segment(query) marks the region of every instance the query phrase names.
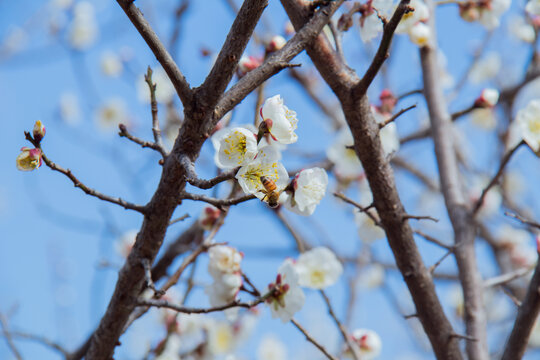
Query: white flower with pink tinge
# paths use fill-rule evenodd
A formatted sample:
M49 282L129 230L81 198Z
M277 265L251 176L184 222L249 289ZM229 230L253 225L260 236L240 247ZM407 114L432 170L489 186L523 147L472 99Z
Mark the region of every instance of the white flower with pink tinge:
M271 311L272 318L279 318L284 324L291 320L295 313L299 311L303 307L305 300L305 296L298 283L299 279L291 259L287 259L280 267L278 270L278 274L274 283L269 284L269 288L272 294L266 301Z
M277 141L283 144L290 144L297 141L297 135L293 132L297 127L298 120L296 117L296 113L283 104L283 100L280 95L276 95L267 99L260 110L260 114L271 136Z
M324 197L328 183L328 176L325 170L321 168L312 168L310 169L301 170L295 177L292 184L293 190L284 192L280 198L280 202L284 204L286 208L301 215L309 216L314 212L316 207Z
M357 329L353 331L352 336L351 336L354 344L358 347L360 356L362 360L370 360L374 359L378 357L381 351L382 347L382 341L379 335L375 331L367 329ZM351 359L350 349L344 354Z
M529 102L525 108L518 111L516 118L512 126L517 134L518 138L523 139L532 150L537 154L540 150L540 99L536 99Z
M227 304L234 301L243 283L242 275L239 273L227 274L229 273L223 273L219 278L214 278L214 282L210 285L205 288L205 293L208 295L211 306L219 306Z

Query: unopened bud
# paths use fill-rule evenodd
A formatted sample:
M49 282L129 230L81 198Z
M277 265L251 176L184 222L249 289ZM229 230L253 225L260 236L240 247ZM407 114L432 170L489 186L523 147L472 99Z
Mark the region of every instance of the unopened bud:
M33 136L35 141L39 143L43 138L45 136L46 130L44 126L40 120L37 120L35 123L33 130Z
M246 74L250 71L253 70L262 64L262 60L260 58L252 56L242 56L238 64L238 69L240 73L242 76Z
M266 48L267 51L270 52L278 51L284 47L286 43L286 39L279 35L273 36Z
M378 109L380 113L392 113L396 104L397 104L397 99L392 92L388 89L385 89L381 91L379 98L381 102L381 104Z
M463 4L459 4L459 13L462 19L468 22L473 22L478 20L480 16L480 12L478 8L475 3L470 2L468 2Z
M482 92L480 96L475 100L474 105L475 107L484 108L490 108L494 107L497 103L499 98L499 94L498 90L491 88L487 88L482 91Z
M204 230L211 230L212 228L219 218L221 214L221 210L215 207L211 206L206 206L208 207L205 207L199 219L199 222L201 226Z

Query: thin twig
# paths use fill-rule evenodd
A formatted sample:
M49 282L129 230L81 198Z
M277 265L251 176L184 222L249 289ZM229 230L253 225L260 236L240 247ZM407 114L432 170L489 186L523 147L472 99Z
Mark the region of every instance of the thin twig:
M183 215L170 221L169 224L169 226L174 224L178 222L180 222L190 217L191 216L187 213Z
M224 206L230 206L239 204L243 202L251 200L256 198L254 194L249 194L230 199L228 198L222 199L209 197L201 194L195 194L184 192L180 194L179 200L186 200L202 201L210 204L220 209Z
M146 210L145 206L130 203L122 199L109 196L101 193L87 186L79 181L73 174L70 169L65 169L56 164L49 159L44 153L40 143L35 141L32 137L29 132L25 132L26 139L32 143L35 147L41 150L43 162L48 166L51 170L59 172L65 175L73 182L74 186L79 188L88 195L95 197L101 200L116 204L128 209L140 212L140 213L144 214Z
M243 303L235 300L235 301L219 306L208 308L192 308L174 304L164 300L146 299L141 299L137 300L137 306L148 306L161 308L165 308L169 309L174 310L180 313L195 314L204 314L208 313L221 311L232 308L239 307L247 308L251 308L265 301L268 296L272 293L270 291L268 294L252 301Z
M448 256L452 254L454 250L452 249L451 249L447 251L438 261L428 268L429 271L432 275L435 270Z
M16 331L9 332L4 330L2 333L3 336L10 336L14 338L26 339L27 340L34 341L57 351L63 355L66 359L70 359L70 353L59 344L48 339L44 337L32 334Z
M346 343L352 355L355 360L360 360L361 356L359 352L357 347L352 343L351 338L348 334L344 326L340 321L335 313L331 304L330 300L324 291L325 290L320 290L320 293L324 300L327 306L329 314L333 319L342 335L342 336Z
M533 270L534 266L530 267L520 268L508 273L503 274L484 280L483 286L487 288L490 287L498 286L502 285L519 278L527 275Z
M440 221L439 220L433 217L429 216L420 216L407 214L403 216L403 220L413 219L418 220L428 220L436 222Z
M235 168L224 172L220 174L214 178L207 180L199 179L195 171L193 163L190 159L186 157L182 157L180 161L186 172L186 179L188 183L199 188L204 189L209 189L222 182L233 179L240 168Z
M498 170L486 187L483 190L480 197L476 203L472 211L473 215L478 213L479 209L483 204L485 198L488 192L497 182L499 178L502 174L506 165L507 165L513 155L521 145L525 143L522 141L506 153L502 159L500 164Z
M368 210L373 206L371 205L367 207L365 207L351 199L342 193L337 192L333 194L333 195L354 206L362 212L366 214L377 226L381 226L380 220L372 213Z
M414 108L418 105L414 104L410 106L402 109L388 119L383 122L379 124L379 129L381 129L393 122L400 116L406 112Z
M415 231L414 229L414 233L420 236L426 240L435 244L448 250L450 250L454 247L446 244L432 236L429 235L425 233L420 230L416 229Z
M133 0L117 0L117 1L145 41L152 51L160 63L170 79L179 97L184 105L190 105L193 96L193 92L181 71L179 69L171 56L139 9L135 5Z
M125 125L123 124L119 124L119 130L120 130L118 134L120 137L124 137L139 145L144 148L149 148L154 150L160 153L164 159L167 155L167 153L163 147L154 142L151 142L143 140L129 133Z
M319 343L294 319L291 319L291 323L293 323L296 328L305 336L305 338L321 351L328 359L333 360L338 360L337 358L332 355Z
M145 81L148 85L150 94L151 109L152 119L152 130L155 144L160 148L163 149L163 145L162 141L161 132L159 124L158 112L156 96L156 83L153 83L152 78L152 70L149 65L145 77Z
M12 336L10 332L9 331L7 320L1 312L0 314L0 327L2 331L8 345L8 346L13 354L16 358L17 360L21 360L23 359L12 338Z
M517 214L512 213L508 212L504 212L505 216L511 217L516 219L522 223L531 227L538 229L540 229L540 223L535 222L530 220L528 220Z

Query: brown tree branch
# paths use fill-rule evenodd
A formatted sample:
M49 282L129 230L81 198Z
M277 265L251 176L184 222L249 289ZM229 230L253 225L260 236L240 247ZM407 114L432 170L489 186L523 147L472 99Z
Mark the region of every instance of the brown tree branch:
M241 196L234 198L230 198L222 199L209 197L201 194L194 194L184 192L180 194L179 200L189 199L187 200L202 201L208 203L218 208L222 208L224 206L229 206L236 205L249 200L256 199L255 195L251 194Z
M29 132L25 132L25 136L27 140L31 142L35 147L40 149L42 153L42 157L43 161L51 170L56 171L61 173L70 179L73 183L75 187L79 188L88 195L95 197L101 200L105 201L122 206L126 209L133 210L144 214L146 210L145 206L134 204L126 201L122 199L109 196L95 190L87 186L78 180L73 174L70 169L65 169L50 160L44 153L40 143L34 140Z
M184 106L189 107L193 96L193 92L181 71L179 69L171 56L139 9L135 5L133 0L117 0L117 1L152 51L160 63L170 79L176 91Z
M356 94L352 90L357 87L360 80L356 74L341 61L325 37L319 36L306 50L319 72L340 100L348 123L355 140L355 150L362 163L374 197L374 204L380 217L399 269L403 275L416 306L419 318L430 340L436 355L439 359L462 359L458 341L451 337L454 332L437 297L431 275L424 265L415 243L410 225L401 218L405 213L395 186L393 173L385 155L379 137L379 127L372 115L369 101L366 96ZM300 29L310 18L310 13L304 2L293 0L280 0L296 29Z
M8 347L11 351L17 360L21 360L23 359L20 353L13 340L12 335L9 330L7 320L4 315L0 312L0 330L2 330L3 335L6 340Z
M540 260L536 266L535 271L528 288L527 292L523 301L519 308L517 316L515 320L513 328L506 344L505 350L501 359L504 360L508 360L521 359L525 353L530 335L534 326L540 310Z
M128 132L126 126L123 124L119 124L119 131L118 135L121 137L124 137L137 144L144 148L150 148L154 150L159 152L162 156L164 159L167 155L167 153L164 148L160 145L154 142L151 142L143 140L137 137L136 137Z
M426 4L430 9L430 17L428 23L432 36L432 42L420 49L424 87L424 92L430 117L432 134L442 190L446 206L454 231L455 248L454 253L459 271L460 279L463 289L465 309L465 320L467 335L478 340L465 343L469 359L485 360L489 359L487 340L486 319L483 301L483 293L482 280L476 262L474 243L475 237L475 227L469 212L461 186L458 165L451 134L452 119L448 112L439 79L439 71L433 3L431 0L427 0Z
M288 62L301 52L310 43L318 36L323 27L327 24L331 17L343 2L345 0L336 0L323 7L311 18L305 24L286 44L281 50L275 52L268 57L262 65L247 74L227 91L224 96L220 99L213 117L218 120L238 104L241 100L255 89L266 80L281 70L288 67Z
M319 343L294 319L291 319L291 323L305 336L306 340L313 344L316 347L329 359L332 360L338 360L337 358L332 355Z

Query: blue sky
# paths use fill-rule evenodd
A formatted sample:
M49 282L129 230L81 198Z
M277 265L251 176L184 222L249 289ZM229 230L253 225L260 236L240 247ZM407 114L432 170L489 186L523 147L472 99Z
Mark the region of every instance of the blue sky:
M82 182L100 191L142 204L148 201L157 185L160 174L159 157L149 149L142 149L111 132L103 132L95 123L95 111L107 98L120 97L128 103L128 111L136 136L151 140L150 108L137 99L135 80L148 66L157 67L155 59L118 5L113 1L94 0L99 26L99 39L88 51L76 52L46 33L47 1L0 2L0 40L21 25L28 34L24 47L10 58L0 60L1 177L0 186L0 312L8 315L11 328L45 336L73 349L85 339L103 314L115 284L116 270L123 261L114 251L114 242L122 233L140 226L142 216L85 195L63 176L44 167L30 173L18 172L14 163L21 147L27 146L22 132L30 129L38 118L48 127L42 148L52 160L72 170ZM215 240L228 242L245 253L243 268L261 289L274 279L277 268L285 256L296 256L291 237L264 205L256 200L233 208ZM179 65L193 87L200 84L210 68L210 59L199 56L201 46L218 51L234 15L222 0L193 1L182 25L177 57ZM399 315L385 288L360 291L351 326L375 329L381 336L384 344L381 359L431 359ZM321 159L333 139L327 120L294 82L283 72L272 79L265 88L267 96L281 94L287 105L299 114L298 140L283 157L286 168L294 168L312 163L298 156L302 151ZM307 219L287 212L290 219L313 244L329 243L342 255L363 251L350 208L332 197L330 193L337 185L332 176L328 193L314 215ZM454 7L447 4L439 9L439 40L448 62L448 70L458 79L470 63L470 55L487 34L480 25L461 22ZM387 78L396 94L421 87L418 50L402 35L396 41ZM265 334L273 333L287 345L291 358L310 349L296 329L270 318L268 311L261 306L261 315L252 339L238 351L252 359L260 340ZM474 167L492 173L496 166L493 157L496 137L465 122L460 125L474 148L470 155ZM539 214L537 180L540 175L538 159L522 148L509 167L520 171L527 184L523 203ZM319 295L313 291L307 291L308 302L297 318L319 338L333 337L324 330L333 326ZM522 69L528 55L527 47L510 39L504 23L488 43L488 49L502 51L508 69ZM139 0L138 4L161 37L167 39L176 2ZM132 49L134 57L122 78L112 79L102 75L99 64L103 51L117 51L126 46ZM150 316L138 323L122 338L124 345L117 352L119 359L131 359L143 333L154 345L159 339L150 334L155 325ZM437 174L431 141L424 141L401 148L399 155L412 161L430 175ZM346 56L361 75L368 63L364 55L373 53L375 48L362 46L355 27L345 34ZM59 118L58 101L64 92L76 93L81 109L81 120L77 125L67 125ZM416 96L399 103L400 108L417 102L419 107L398 119L399 134L407 134L419 125L426 113L422 97ZM416 206L423 189L410 175L397 172L398 188L407 208L422 211ZM278 1L270 1L263 23L256 29L260 32L281 33L286 19ZM202 209L202 204L186 201L175 215L190 214L191 218L170 228L165 241L171 241L196 218ZM58 355L36 343L20 341L18 347L27 359L59 359ZM212 146L207 142L196 165L199 174L206 179L214 174ZM486 83L466 86L450 107L454 111L468 106ZM252 122L255 99L251 95L239 105L232 121L236 124ZM343 281L328 290L340 316L345 312L347 282ZM387 280L396 299L405 299L408 295L399 274L390 269ZM418 243L427 265L435 262L444 252L419 238ZM433 216L441 218L437 232L442 239L451 241L451 231L443 208L439 206ZM481 242L478 247L484 276L494 275L496 271L490 256ZM371 248L374 257L389 262L393 260L386 243L378 240ZM208 303L202 288L196 288L188 305L205 307ZM500 343L510 322L493 325L493 344ZM209 281L204 258L197 268L198 279L204 283ZM0 360L13 359L3 339L0 343ZM445 305L449 289L448 283L441 282L438 290ZM376 99L381 89L382 80L378 78L369 94ZM510 221L501 213L489 221L493 226ZM451 259L441 266L442 271L456 271ZM336 101L329 89L321 87L322 97ZM247 52L255 55L263 50L251 43ZM358 196L357 188L347 191L352 198ZM294 61L306 62L305 53ZM111 267L101 266L105 260Z

